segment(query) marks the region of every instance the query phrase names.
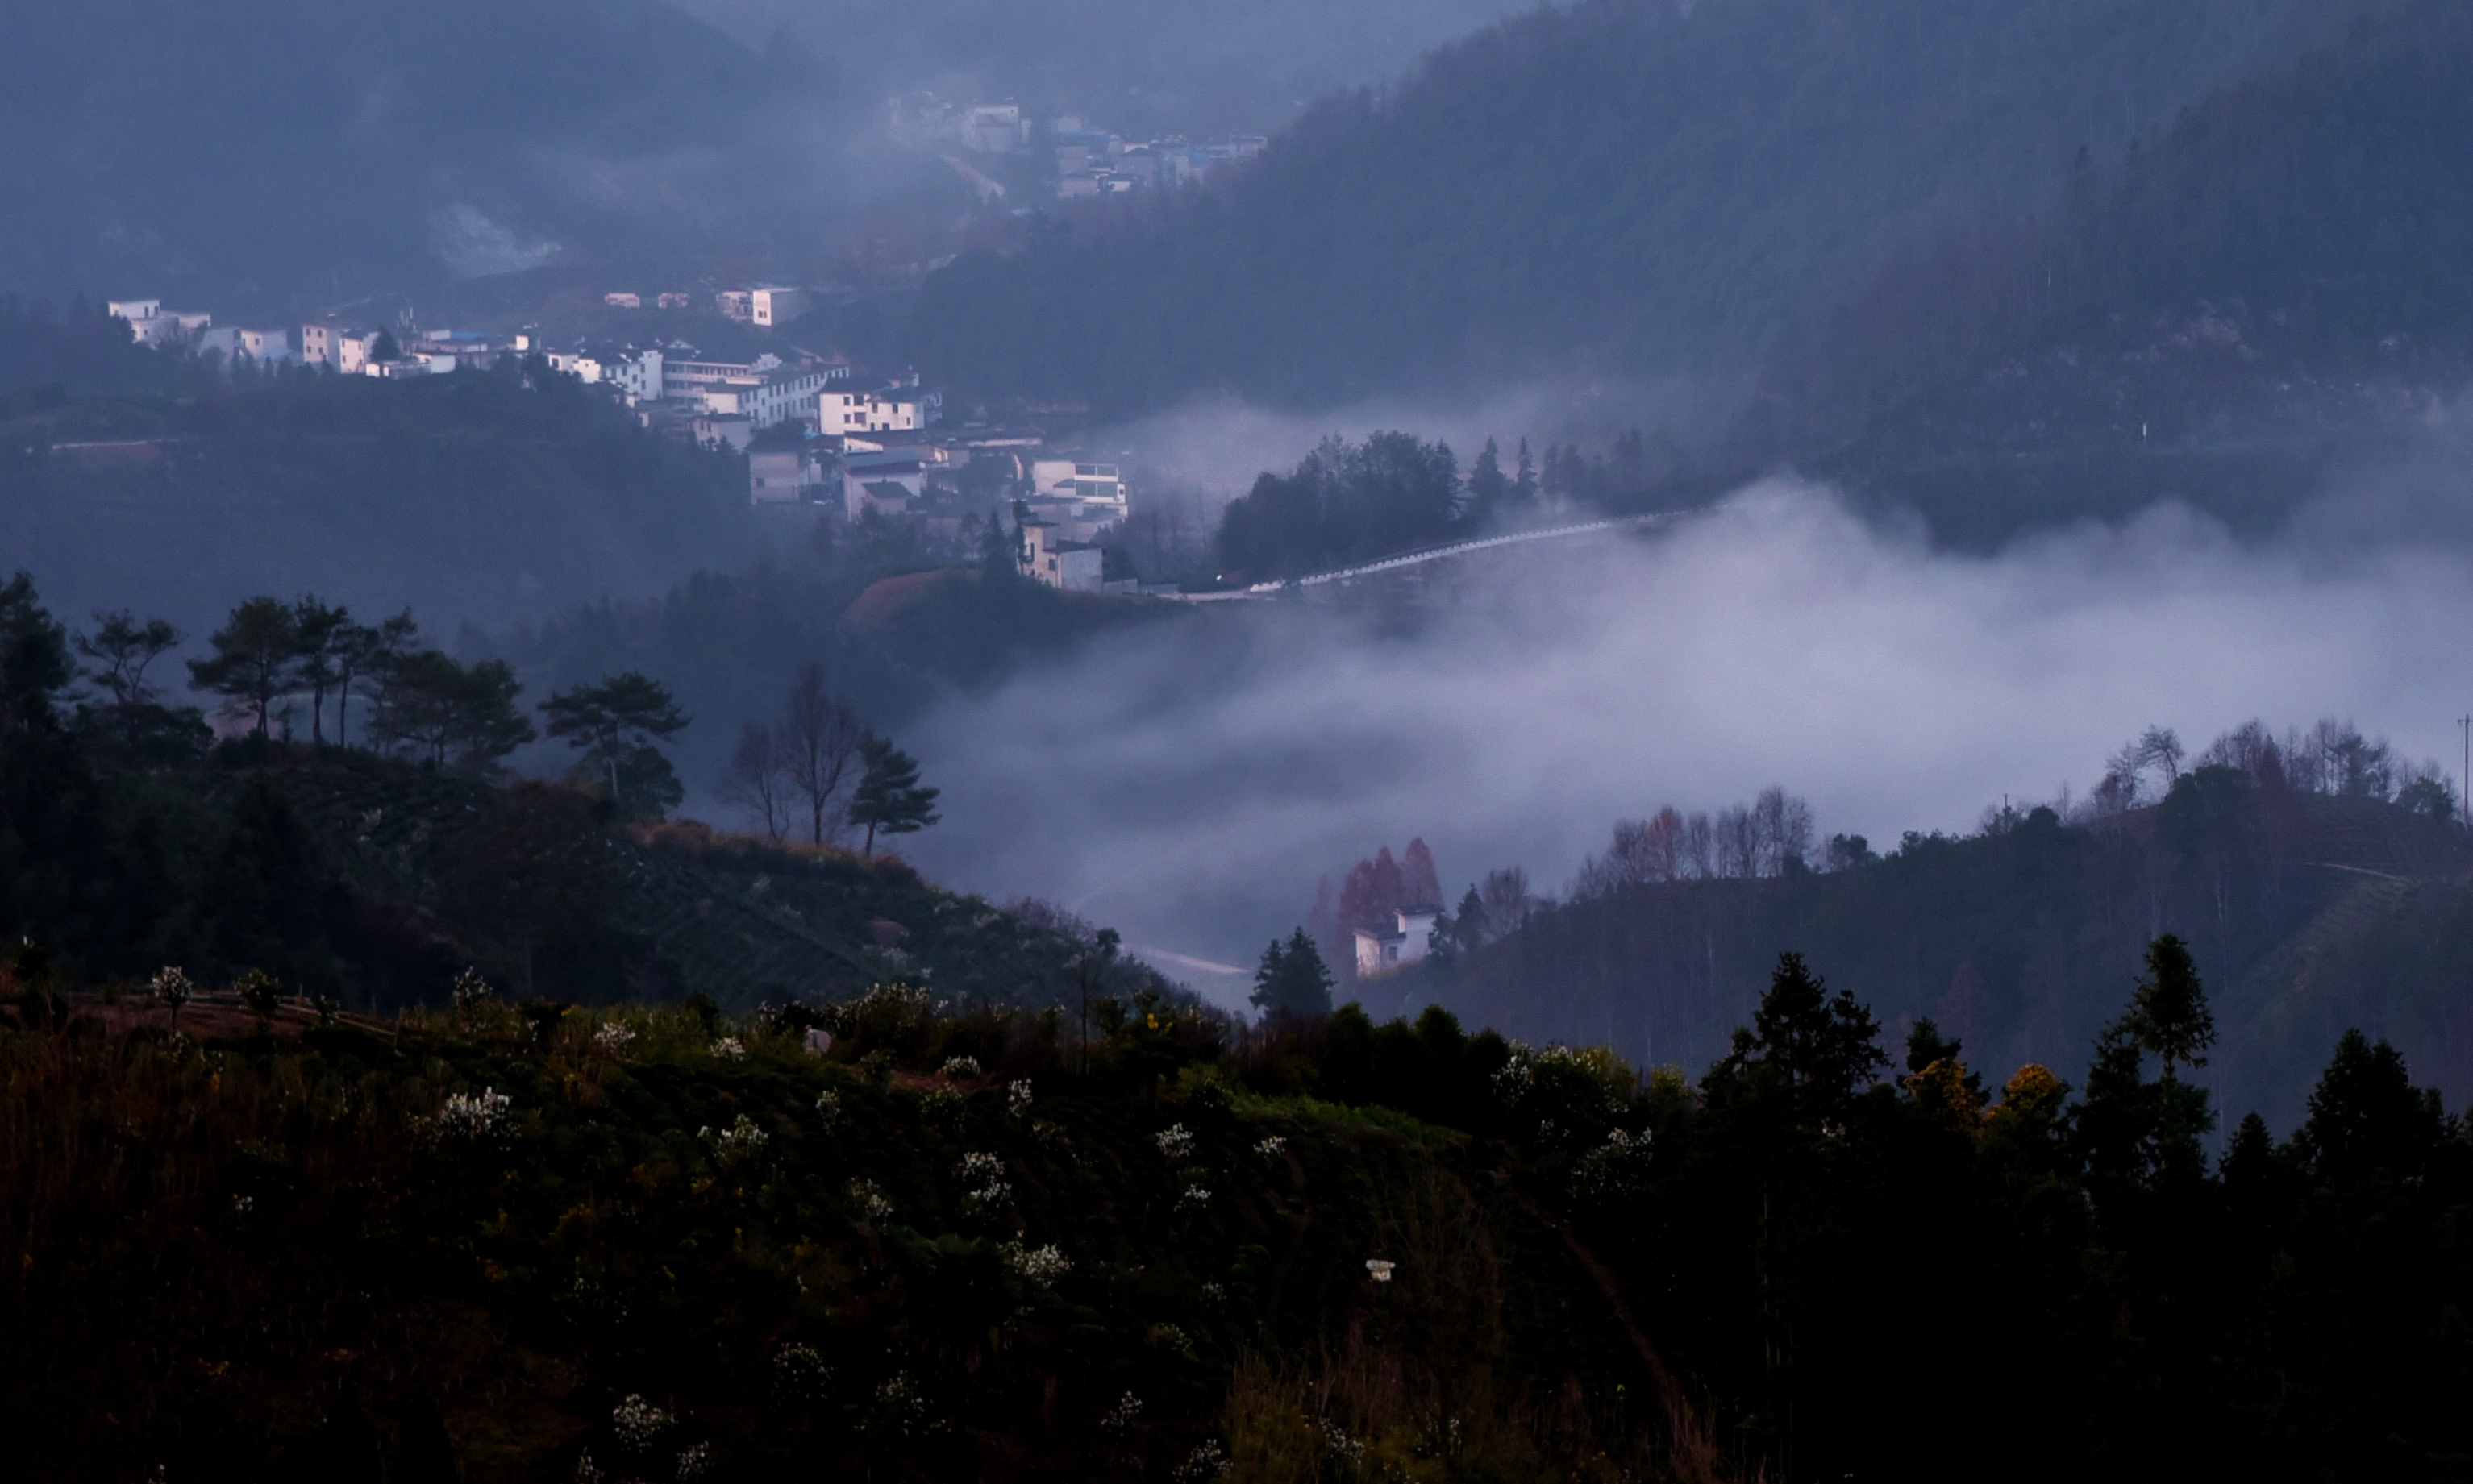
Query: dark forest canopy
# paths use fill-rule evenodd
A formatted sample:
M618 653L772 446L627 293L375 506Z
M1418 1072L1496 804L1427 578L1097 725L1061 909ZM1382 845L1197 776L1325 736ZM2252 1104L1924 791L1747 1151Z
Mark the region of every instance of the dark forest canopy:
M1279 403L1322 407L1419 384L1546 371L1657 372L1748 364L1772 335L1815 309L1910 231L2038 205L2081 145L2110 152L2220 84L2282 60L2346 5L2338 0L2015 0L1844 6L1810 0L1676 6L1662 0L1599 0L1510 20L1437 52L1396 89L1327 99L1234 183L1161 206L1079 217L1010 256L970 255L929 279L915 322L915 351L960 382L995 392L1086 395L1126 412L1222 389Z

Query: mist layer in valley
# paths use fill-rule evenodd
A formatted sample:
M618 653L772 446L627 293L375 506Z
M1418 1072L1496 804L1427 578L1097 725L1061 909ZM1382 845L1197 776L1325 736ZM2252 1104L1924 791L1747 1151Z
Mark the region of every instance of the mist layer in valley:
M939 707L913 733L946 797L946 822L911 852L933 874L993 896L1038 895L1112 924L1223 1000L1242 999L1241 968L1307 916L1318 884L1381 846L1429 841L1449 898L1494 867L1517 864L1551 892L1624 816L1725 806L1777 782L1812 801L1821 836L1973 829L1985 807L2055 801L2093 782L2124 739L2158 722L2197 742L2258 716L2275 726L2345 716L2413 759L2456 755L2449 697L2469 678L2461 639L2473 613L2473 551L2403 535L2407 481L2314 506L2279 539L2245 543L2199 515L2163 504L2122 525L2088 524L2025 539L1988 559L1935 550L1910 527L1861 518L1830 489L1780 479L1758 484L1646 538L1543 546L1435 579L1415 598L1259 604L1101 641L985 698ZM2388 510L2365 526L2347 512Z

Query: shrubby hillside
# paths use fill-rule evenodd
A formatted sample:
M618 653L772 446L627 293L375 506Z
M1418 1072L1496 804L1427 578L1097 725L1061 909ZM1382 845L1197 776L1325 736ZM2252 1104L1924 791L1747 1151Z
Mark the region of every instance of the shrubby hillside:
M1995 1454L2014 1476L2448 1477L2466 1448L2463 1220L2473 1196L2473 1145L2389 1045L2346 1034L2287 1142L2245 1118L2219 1162L2201 1147L2218 1107L2183 1075L2207 1044L2208 1007L2166 937L2074 1089L2043 1065L1987 1076L1928 1025L1896 1045L1862 1004L1787 957L1718 1064L1647 1081L1604 1048L1525 1047L1434 1011L1379 1027L1354 1007L1246 1030L1146 993L1043 1010L950 1009L901 986L751 1016L508 1001L468 978L452 1009L379 1020L315 1014L257 986L254 1003L158 997L175 980L86 987L22 948L0 978L0 1236L16 1275L0 1292L0 1419L24 1468L41 1478L779 1479L817 1477L1264 1481L1976 1478ZM1976 1358L1973 1335L2026 1336Z

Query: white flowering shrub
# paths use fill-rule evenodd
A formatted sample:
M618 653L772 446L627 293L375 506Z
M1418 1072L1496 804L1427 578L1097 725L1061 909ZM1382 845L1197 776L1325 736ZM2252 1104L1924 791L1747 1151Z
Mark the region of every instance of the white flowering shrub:
M1211 1199L1211 1191L1200 1184L1190 1184L1180 1196L1174 1208L1176 1212L1182 1214L1206 1209Z
M871 1424L878 1430L897 1431L906 1437L924 1429L927 1421L925 1400L913 1377L906 1372L899 1372L880 1385L876 1393L876 1414Z
M511 1098L487 1087L480 1094L448 1094L432 1127L443 1140L478 1144L498 1142L507 1137Z
M760 1153L771 1137L746 1114L741 1113L729 1128L717 1131L708 1125L699 1131L699 1137L711 1151L717 1161L725 1164L737 1164L753 1159Z
M622 1023L613 1020L602 1024L593 1036L593 1043L596 1050L612 1057L619 1056L636 1038L636 1032Z
M894 1207L875 1181L857 1180L851 1184L848 1194L866 1219L878 1222L894 1213Z
M152 996L168 1006L174 1017L196 993L195 984L180 966L166 966L150 980L149 989Z
M622 1447L634 1452L647 1449L674 1425L675 1418L669 1413L649 1403L638 1394L630 1394L613 1410L612 1417L612 1427Z
M710 1443L699 1442L684 1449L678 1454L676 1477L683 1484L702 1477L710 1471L713 1461Z
M1219 1442L1214 1439L1206 1439L1174 1470L1173 1478L1181 1484L1201 1484L1220 1478L1231 1470L1231 1462Z
M1285 1155L1286 1146L1285 1138L1275 1134L1266 1137L1254 1145L1254 1152L1262 1159L1276 1161Z
M1572 1177L1573 1194L1586 1200L1620 1200L1635 1194L1647 1183L1650 1171L1651 1136L1646 1130L1635 1136L1618 1127L1609 1132L1607 1140L1574 1161Z
M1494 1089L1504 1105L1534 1118L1538 1142L1550 1145L1568 1138L1587 1141L1623 1112L1638 1083L1630 1066L1604 1047L1572 1047L1554 1043L1540 1051L1514 1041L1509 1062L1493 1075Z
M493 988L476 968L468 967L458 974L451 991L452 1004L457 1011L468 1013L492 998L494 993Z
M1119 1431L1131 1426L1142 1411L1142 1401L1134 1394L1128 1391L1123 1393L1116 1406L1099 1417L1099 1424L1104 1430Z
M573 1474L574 1484L601 1484L604 1474L595 1463L589 1448L580 1451Z
M843 1113L842 1102L837 1092L828 1089L819 1093L814 1105L820 1122L827 1131L834 1129L840 1122Z
M1043 1288L1051 1287L1070 1271L1071 1263L1056 1245L1049 1245L1030 1250L1017 1239L1006 1242L999 1250L1006 1266L1018 1276Z
M959 1163L956 1173L966 1185L965 1200L982 1208L999 1207L1011 1201L1010 1185L1005 1179L1006 1167L1001 1158L992 1153L972 1152L965 1155Z
M948 1080L960 1080L976 1078L984 1074L981 1065L974 1057L961 1055L948 1059L941 1067L941 1075Z
M711 1047L712 1054L721 1060L735 1061L743 1059L746 1055L746 1048L738 1037L725 1037L716 1041Z
M872 1030L879 1040L924 1027L939 1011L926 989L899 984L878 984L852 999L824 1006L818 1011L828 1029L841 1039Z
M1182 1123L1178 1123L1155 1136L1155 1141L1162 1154L1172 1162L1181 1162L1191 1157L1193 1141L1192 1136Z
M1354 1437L1335 1424L1325 1418L1320 1424L1327 1454L1346 1467L1355 1468L1362 1464L1365 1448L1363 1441Z
M804 1344L790 1344L776 1352L771 1369L771 1385L774 1398L780 1403L790 1406L808 1406L823 1400L832 1373L818 1351Z
M1007 1089L1007 1113L1017 1121L1028 1118L1032 1101L1032 1085L1027 1079L1012 1081Z

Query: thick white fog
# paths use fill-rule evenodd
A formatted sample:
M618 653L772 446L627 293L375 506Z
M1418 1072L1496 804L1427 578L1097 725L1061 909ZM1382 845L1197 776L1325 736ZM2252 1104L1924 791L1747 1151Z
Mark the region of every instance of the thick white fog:
M2473 561L2409 539L2346 543L2325 539L2326 519L2295 524L2314 537L2247 545L2189 512L2162 507L2121 528L2084 526L1981 559L1933 551L1917 533L1867 526L1827 489L1772 480L1650 538L1550 549L1461 577L1414 609L1299 603L1229 607L1083 652L984 701L948 706L914 732L931 779L946 785L945 825L904 845L936 876L996 898L1033 893L1112 924L1198 989L1234 1002L1242 982L1201 966L1249 964L1266 939L1303 921L1320 876L1422 834L1453 897L1491 867L1516 863L1554 890L1622 815L1733 803L1776 781L1811 799L1822 832L1863 833L1880 849L1907 829L1966 829L2002 799L2043 801L2095 779L2106 755L2149 722L2174 726L2193 747L2253 716L2277 727L2345 716L2413 758L2455 758L2473 636Z

